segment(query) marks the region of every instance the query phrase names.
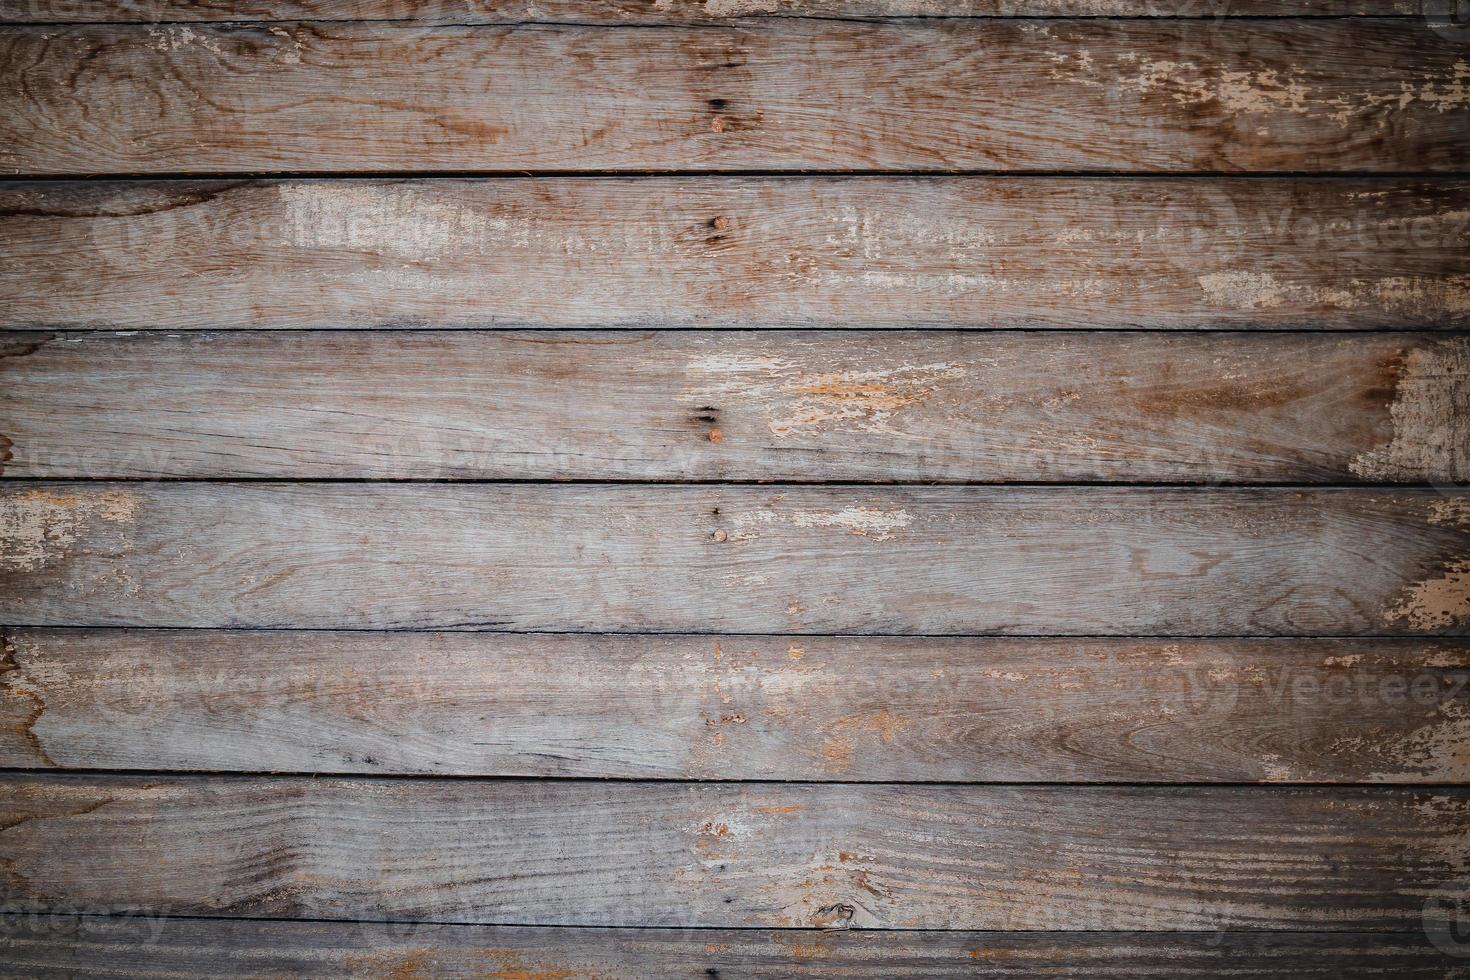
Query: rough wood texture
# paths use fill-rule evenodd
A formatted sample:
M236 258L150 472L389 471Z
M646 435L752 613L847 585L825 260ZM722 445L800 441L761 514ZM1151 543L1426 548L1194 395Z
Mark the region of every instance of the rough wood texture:
M386 19L453 24L500 24L565 22L606 24L725 23L751 18L806 17L1133 16L1194 17L1271 16L1417 15L1425 6L1413 0L0 0L0 22L175 22L307 20L341 21Z
M0 170L15 174L625 170L757 170L1459 171L1470 152L1470 65L1454 32L1440 32L1418 20L1243 21L1077 20L1070 21L946 20L870 23L791 19L756 27L415 27L357 24L10 27L0 37Z
M344 627L664 632L1189 635L1461 633L1470 619L1470 497L1447 491L1229 489L728 487L488 484L189 484L36 483L0 485L0 623L43 626Z
M432 332L163 334L0 336L0 469L6 476L76 478L268 478L1003 481L1462 481L1470 479L1470 340L1419 334L1355 335L1085 333L437 333Z
M414 980L431 977L488 980L614 980L742 978L1033 978L1067 976L1123 978L1269 978L1445 980L1464 962L1417 936L1361 933L1157 933L1068 935L1053 933L694 930L627 930L584 928L487 927L394 923L346 923L179 919L137 915L124 920L70 916L8 916L0 949L0 976L39 980L107 976L176 980L180 977L280 978L291 977Z
M778 637L609 637L435 633L7 630L0 686L0 767L735 779L924 781L1457 782L1470 781L1470 649L1462 643L1378 640L1017 640Z
M18 182L0 184L0 326L7 328L93 327L134 329L554 326L851 327L1449 328L1470 326L1470 183L1455 180L1016 178L660 178L300 181Z
M0 781L0 852L7 874L0 891L10 911L136 908L178 914L429 920L510 924L752 927L813 926L1064 930L1264 928L1420 929L1425 896L1454 882L1470 858L1470 797L1462 790L1133 788L624 783L517 781L9 776Z

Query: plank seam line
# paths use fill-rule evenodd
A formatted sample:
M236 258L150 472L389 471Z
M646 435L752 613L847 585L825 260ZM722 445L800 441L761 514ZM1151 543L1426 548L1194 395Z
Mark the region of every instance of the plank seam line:
M1188 781L1171 782L1044 780L998 781L952 780L828 780L761 778L710 778L631 776L502 775L447 773L344 772L325 770L178 770L131 768L64 767L48 768L0 766L0 780L24 777L57 780L112 778L123 780L174 779L195 782L203 780L253 781L270 780L288 781L330 779L352 782L476 782L488 784L632 784L817 787L835 786L904 788L909 787L1070 790L1085 789L1109 790L1184 791L1207 790L1229 792L1253 791L1268 795L1332 790L1371 795L1400 795L1447 791L1470 792L1470 782L1421 782L1417 783Z
M97 183L135 181L279 180L498 179L599 179L618 180L679 178L722 179L751 178L786 179L821 178L964 178L1143 180L1251 180L1274 179L1311 180L1463 180L1470 176L1470 170L1418 170L1384 171L1359 170L1293 171L1289 170L1225 171L1039 170L977 169L886 170L761 169L698 170L629 168L604 170L536 169L318 171L302 170L183 171L145 171L36 173L17 170L0 175L0 184L27 182Z
M112 329L89 326L0 326L0 339L62 333L75 340L100 339L133 339L139 343L155 340L207 339L218 336L236 337L243 335L298 337L317 333L331 336L389 334L434 335L446 338L484 335L506 338L528 335L614 336L621 340L650 340L662 334L688 334L713 338L737 336L754 340L785 335L839 334L851 338L880 335L919 339L931 336L999 335L1018 338L1029 335L1048 335L1103 338L1113 334L1274 336L1306 338L1313 337L1344 339L1366 335L1379 336L1396 335L1427 340L1470 338L1470 327L1431 328L1392 326L1372 328L1221 327L1217 328L1119 327L872 327L814 326L728 327L643 326L629 327L587 326L497 326L450 328L439 326L364 327L239 327ZM24 351L12 357L25 356L36 351Z
M1353 936L1358 937L1424 939L1424 932L1411 930L1309 930L1299 929L1145 930L1103 930L1099 929L1047 930L942 929L905 927L826 929L815 927L763 926L591 925L570 925L538 923L467 922L437 919L379 919L181 914L158 912L155 917L202 922L255 922L285 924L366 925L415 925L475 928L508 928L556 931L584 930L593 931L742 932L810 934L896 932L922 934L953 934L1007 936L1044 935L1058 936L1085 934L1104 936L1156 935L1163 936L1216 936L1222 933L1258 937L1278 936L1283 937ZM13 905L8 911L8 918L86 918L130 920L149 910L98 912L76 910L17 911Z
M1422 15L1405 13L1313 14L1309 13L1232 15L1218 13L1153 15L1137 14L1066 15L1046 14L902 14L886 16L849 16L779 13L770 13L692 22L669 21L603 22L528 19L471 21L441 21L419 18L309 18L190 20L80 20L74 21L0 20L0 29L58 29L92 27L139 28L185 26L197 29L232 28L278 25L389 25L423 29L553 27L605 30L669 29L703 31L728 30L756 30L785 21L906 26L912 24L955 22L1125 22L1175 23L1180 22L1262 22L1275 23L1351 21L1413 22L1423 20Z
M94 335L100 337L154 336L175 338L269 334L295 335L310 333L374 335L379 334L541 334L573 332L623 334L631 338L640 332L652 334L688 334L712 337L733 334L809 334L823 332L855 335L896 334L919 336L926 334L983 335L992 334L1085 335L1136 334L1161 335L1259 335L1345 337L1399 334L1431 338L1466 337L1467 331L1460 327L1439 329L1394 327L1352 328L1245 328L1223 327L1187 328L1150 327L1082 328L1054 327L838 327L822 325L806 327L685 327L681 326L623 327L508 326L451 328L428 326L311 327L252 327L162 328L100 330L96 327L39 325L35 326L0 326L0 338L29 334Z
M466 477L462 478L296 477L258 477L132 476L126 477L2 476L0 486L58 482L73 485L119 484L196 485L200 487L260 486L304 487L393 485L416 486L601 487L623 489L642 487L718 487L776 489L786 488L859 490L868 489L1119 490L1184 490L1197 491L1306 490L1340 492L1374 491L1439 492L1449 488L1470 490L1470 484L1422 482L1406 483L1380 482L1351 483L1291 481L1055 481L869 480L654 479Z
M1196 634L977 633L821 633L763 632L692 632L685 630L615 632L603 630L497 629L461 625L381 628L342 626L323 627L264 625L202 626L2 622L0 630L71 631L149 631L241 633L356 633L385 634L482 633L507 636L583 636L617 638L657 637L731 639L777 638L784 639L920 640L941 639L1061 641L1065 640L1136 641L1223 640L1301 642L1328 640L1435 643L1470 643L1470 635L1448 634L1361 633L1355 634Z

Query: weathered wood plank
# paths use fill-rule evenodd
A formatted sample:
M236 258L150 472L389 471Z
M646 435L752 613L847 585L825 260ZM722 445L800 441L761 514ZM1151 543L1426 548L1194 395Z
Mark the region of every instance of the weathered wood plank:
M123 919L44 915L12 915L1 921L0 976L42 980L105 975L175 980L185 976L248 978L312 977L410 980L423 977L517 980L643 980L650 977L708 980L712 977L773 978L811 977L888 978L1192 977L1315 978L1330 980L1389 977L1395 980L1446 980L1464 960L1418 936L1365 933L1063 933L830 930L631 930L584 928L178 919L139 915Z
M1085 333L647 333L291 332L204 335L16 335L0 340L1 473L24 477L504 479L1067 481L1470 481L1470 340L1422 334L1357 335Z
M0 22L105 23L314 20L341 21L386 19L448 24L589 23L601 24L726 23L773 17L851 17L856 18L1010 16L1149 16L1172 17L1415 15L1437 8L1410 0L779 0L0 0Z
M0 856L8 870L0 892L11 911L122 907L177 914L430 920L508 924L764 927L838 925L949 929L1156 930L1234 928L1418 930L1428 894L1454 883L1470 856L1470 796L1462 790L1013 787L417 780L8 776L0 782Z
M0 326L12 328L95 327L132 329L554 326L851 327L1449 328L1470 326L1470 182L1396 179L820 178L754 179L686 178L0 183Z
M803 780L1161 782L1215 781L1440 783L1470 781L1470 649L1463 643L1379 640L1014 640L781 637L619 637L433 633L6 630L0 689L0 767Z
M650 27L633 31L567 25L484 27L351 24L10 27L0 37L0 171L20 174L635 170L761 170L1459 171L1470 150L1468 67L1459 39L1417 20L1222 21L1096 20L1037 22L944 19L873 23L789 19L764 27Z
M479 484L34 484L0 485L0 622L19 626L402 627L614 632L973 633L1148 635L1459 634L1470 620L1470 498L1448 491L1107 488L912 488Z

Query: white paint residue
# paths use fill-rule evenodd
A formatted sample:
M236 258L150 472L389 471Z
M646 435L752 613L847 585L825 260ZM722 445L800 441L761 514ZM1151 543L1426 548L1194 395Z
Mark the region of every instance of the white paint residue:
M783 525L800 528L837 528L855 536L872 538L878 540L890 540L898 532L910 526L913 518L904 509L885 510L875 507L848 506L836 511L825 511L809 509L785 510L772 509L747 512L735 515L732 520L731 540L742 541L754 539L759 528Z

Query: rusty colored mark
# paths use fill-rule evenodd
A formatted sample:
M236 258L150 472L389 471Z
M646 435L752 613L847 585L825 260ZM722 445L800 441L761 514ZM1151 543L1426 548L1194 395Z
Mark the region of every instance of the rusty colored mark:
M762 806L756 807L757 812L768 814L782 814L793 813L801 811L803 807L799 805L784 805L780 806Z
M26 717L17 724L17 731L40 760L49 767L60 768L44 749L34 729L47 707L44 698L34 690L19 683L25 676L17 658L18 649L9 635L0 630L0 692L29 701L30 705Z
M833 737L824 740L821 749L821 754L826 762L829 770L835 773L842 773L847 771L851 768L854 749L850 739Z
M407 950L346 956L343 961L345 972L381 980L427 980L432 976L426 965L433 951L426 948L416 948Z
M716 443L722 442L723 434L721 430L717 428L710 430L707 435L708 442Z

